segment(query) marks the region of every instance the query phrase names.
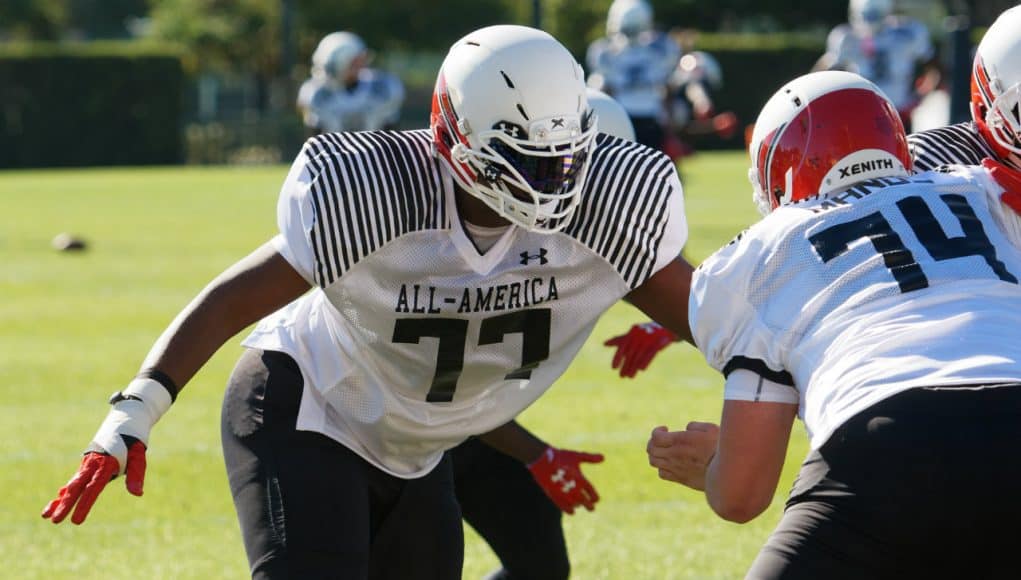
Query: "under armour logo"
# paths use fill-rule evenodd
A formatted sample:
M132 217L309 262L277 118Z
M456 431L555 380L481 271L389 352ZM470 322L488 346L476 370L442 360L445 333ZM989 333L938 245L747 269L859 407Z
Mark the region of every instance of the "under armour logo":
M485 181L489 183L495 182L502 176L502 172L496 164L490 162L483 167L482 176Z
M560 467L550 478L553 483L562 484L561 489L563 493L568 493L577 486L575 480L566 480L566 470Z
M548 251L544 248L540 248L538 253L534 254L524 251L520 253L520 265L527 265L531 260L538 259L540 265L545 265L549 261L546 257Z
M500 121L493 127L501 131L513 138L522 138L523 133L523 129L519 126L515 124L504 121Z
M562 118L555 118L551 120L552 126L553 129L560 128L564 128L565 124L565 120Z

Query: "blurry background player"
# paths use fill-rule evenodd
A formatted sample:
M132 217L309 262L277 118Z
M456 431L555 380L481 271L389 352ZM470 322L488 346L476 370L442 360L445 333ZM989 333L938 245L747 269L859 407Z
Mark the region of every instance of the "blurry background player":
M333 32L322 39L313 54L311 76L300 88L297 103L305 124L312 132L358 131L396 128L405 94L402 82L395 75L367 66L370 54L361 38L350 32Z
M626 110L632 121L638 142L656 149L662 149L665 136L671 133L671 114L670 81L681 55L681 49L670 36L653 29L653 10L646 0L615 0L610 7L607 20L607 37L596 40L588 47L587 58L589 70L588 85L608 93Z
M893 14L893 0L850 0L849 21L834 28L827 37L827 50L812 70L844 70L860 74L877 85L893 102L906 128L910 127L911 112L918 104L921 97L935 89L941 79L928 29L922 22Z
M985 33L976 51L971 78L971 121L911 134L908 138L916 171L930 170L943 165L959 164L976 165L988 157L1021 170L1021 119L1018 114L1021 103L1021 6L1015 6L1002 13ZM1021 199L1004 199L1015 210L1021 213Z
M562 510L572 514L575 506L564 504L560 492L542 474L542 469L566 467L581 485L591 487L575 463L573 469L566 463L578 459L601 462L602 456L583 454L568 450L556 450L556 459L561 465L551 466L546 455L538 462L528 466L473 437L451 450L455 491L464 519L489 545L500 560L501 568L490 575L487 580L567 580L570 572L570 563L561 521ZM605 93L589 88L587 94L589 105L596 115L598 132L634 141L634 130L624 109Z
M672 132L665 137L663 149L674 160L692 154L694 150L693 142L706 135L716 135L723 139L729 139L737 131L737 117L731 110L717 113L712 94L721 89L723 84L723 71L718 61L707 52L693 50L698 31L688 29L671 31L671 36L681 49L683 53L669 79L670 106L669 113Z

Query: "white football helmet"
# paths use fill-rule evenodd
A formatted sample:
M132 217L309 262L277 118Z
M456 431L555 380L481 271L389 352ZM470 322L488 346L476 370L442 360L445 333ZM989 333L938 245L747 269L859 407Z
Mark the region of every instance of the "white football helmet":
M788 83L772 96L762 110L755 125L749 148L751 159L749 177L753 185L753 198L764 215L782 205L801 200L816 194L825 194L845 189L858 182L871 178L908 175L912 165L905 132L900 117L890 101L873 83L854 73L839 71L823 71L804 75Z
M604 92L590 87L587 91L587 100L597 119L599 132L600 132L631 141L635 141L635 131L631 120L624 108L615 100Z
M972 71L971 88L971 111L973 119L984 139L1004 162L1021 170L1021 6L1016 6L1003 12L989 28L978 45Z
M350 32L342 31L329 34L321 40L312 56L312 73L314 77L338 83L345 83L349 71L357 59L367 54L366 46L360 37Z
M638 37L641 33L652 29L653 13L652 9L646 0L614 0L609 9L607 21L607 36L613 37L620 34L630 38Z
M849 22L854 29L873 34L882 28L885 20L893 12L893 0L850 0L849 9Z
M479 29L454 43L440 69L432 101L431 126L435 151L461 188L480 199L508 221L532 231L555 232L567 226L577 206L584 185L596 127L594 117L588 106L582 68L564 46L546 32L522 26L502 25Z

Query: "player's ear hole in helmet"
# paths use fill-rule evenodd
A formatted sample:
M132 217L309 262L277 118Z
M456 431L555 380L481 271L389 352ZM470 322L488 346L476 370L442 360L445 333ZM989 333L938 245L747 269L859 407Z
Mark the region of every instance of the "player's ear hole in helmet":
M460 188L481 200L508 221L533 231L548 232L559 231L569 224L583 190L596 129L595 118L589 109L582 70L567 49L547 33L526 27L504 25L485 28L469 34L454 44L444 61L437 79L430 122L435 152Z
M763 215L784 204L843 190L865 179L908 175L911 162L905 131L899 116L889 99L871 82L856 74L840 71L823 71L802 76L784 85L764 106L755 125L749 149L751 160L749 178L753 185L753 198Z

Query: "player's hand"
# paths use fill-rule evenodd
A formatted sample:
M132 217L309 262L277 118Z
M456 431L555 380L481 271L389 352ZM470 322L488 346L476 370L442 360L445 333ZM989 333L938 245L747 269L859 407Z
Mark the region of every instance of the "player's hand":
M640 371L645 369L659 352L673 342L679 340L676 334L654 322L648 322L641 324L636 324L626 333L607 340L603 345L617 348L611 364L613 369L619 369L620 376L626 378L633 377Z
M172 401L169 391L158 382L150 378L133 380L125 389L115 394L111 399L112 407L87 449L77 472L44 509L41 515L55 523L61 523L74 508L71 523L80 524L84 521L100 493L111 480L120 474L126 474L126 486L130 494L142 496L146 462L145 453L151 428L169 407Z
M664 480L676 482L700 491L705 489L705 475L709 464L715 454L719 435L719 428L716 424L701 422L690 422L684 431L671 432L664 426L655 427L646 446L650 465L658 470L659 477Z
M42 517L49 519L55 524L63 521L74 507L71 523L78 524L83 523L102 490L120 472L120 462L109 454L89 451L85 454L77 472L66 485L59 489L56 499L52 500L43 510ZM129 447L127 452L126 485L128 492L138 496L142 496L146 462L145 455L146 446L136 439Z
M738 128L738 118L733 112L727 111L716 115L712 120L712 124L717 136L723 139L730 139L736 132Z
M1001 201L1012 209L1021 216L1021 171L1012 168L990 158L986 158L982 160L982 166L987 169L993 178L1004 190L1001 196Z
M594 488L581 472L581 463L599 463L603 461L603 455L565 450L547 447L541 456L527 467L542 489L558 508L569 514L573 514L576 507L583 506L589 511L593 510L599 497Z

